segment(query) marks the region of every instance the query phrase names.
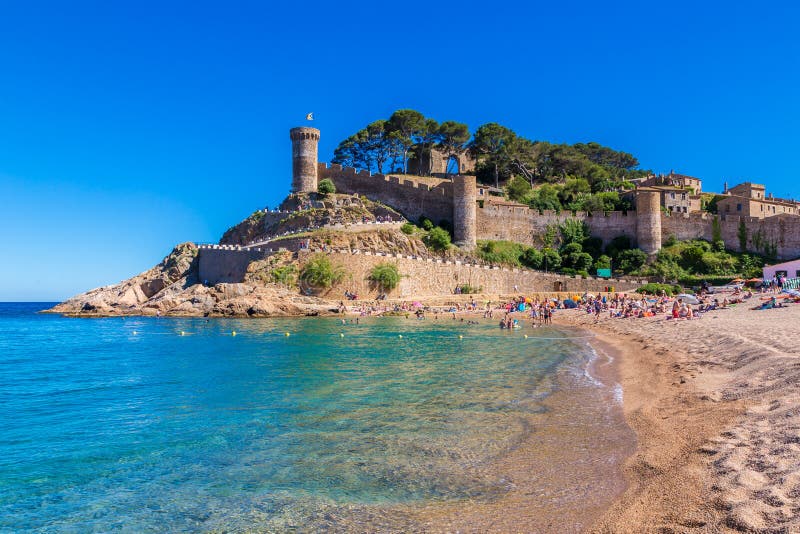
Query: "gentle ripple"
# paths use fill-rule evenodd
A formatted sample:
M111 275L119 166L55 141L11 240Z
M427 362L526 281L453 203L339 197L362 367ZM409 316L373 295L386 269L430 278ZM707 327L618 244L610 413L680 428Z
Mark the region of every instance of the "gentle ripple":
M529 340L489 324L469 325L451 320L375 319L344 325L337 319L226 320L143 318L73 319L32 313L42 305L0 304L0 507L0 531L34 530L68 532L245 529L258 525L303 525L306 516L322 505L383 505L457 499L490 499L506 490L486 466L511 451L530 430L525 416L542 411L541 400L551 391L554 371L564 364L582 365L587 353L583 340L558 339L564 332L550 328L531 331Z

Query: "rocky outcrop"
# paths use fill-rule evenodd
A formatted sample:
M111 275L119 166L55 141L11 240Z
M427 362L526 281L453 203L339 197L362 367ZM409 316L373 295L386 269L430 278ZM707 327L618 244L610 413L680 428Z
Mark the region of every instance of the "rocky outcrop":
M389 217L396 222L405 220L398 212L382 204L352 195L322 195L314 193L291 194L279 207L284 213L256 211L246 219L226 231L220 240L220 244L243 245L263 240L271 236L300 231L310 228L321 227L336 224L356 224L366 220L385 219Z
M219 284L209 287L201 285L197 278L197 247L190 243L185 243L178 246L158 265L147 271L117 284L94 289L74 297L52 308L49 312L81 316L141 315L262 317L318 314L329 313L330 304L323 300L299 295L296 291L277 284L252 283L230 284Z

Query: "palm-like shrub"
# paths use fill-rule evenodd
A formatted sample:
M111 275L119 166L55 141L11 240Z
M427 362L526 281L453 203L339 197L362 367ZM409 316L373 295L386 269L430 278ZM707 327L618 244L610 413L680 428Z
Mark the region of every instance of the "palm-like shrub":
M396 288L399 283L401 275L400 274L397 265L390 263L379 263L373 267L367 279L381 291L388 291Z
M313 256L303 267L300 274L300 279L304 282L313 287L322 288L328 288L341 280L344 276L344 270L341 266L332 264L328 256L320 253Z

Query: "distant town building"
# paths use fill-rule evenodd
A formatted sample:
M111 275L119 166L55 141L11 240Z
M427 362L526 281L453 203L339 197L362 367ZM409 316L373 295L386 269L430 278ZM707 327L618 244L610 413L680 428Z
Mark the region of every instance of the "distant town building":
M693 195L699 195L702 191L702 179L686 175L678 174L671 170L669 174L665 174L651 175L637 182L639 186L665 186L689 190Z
M771 194L766 196L765 185L746 182L728 189L723 193L727 197L717 201L718 213L758 218L763 218L780 215L800 215L800 203L791 200L776 198Z
M686 213L699 212L702 206L700 194L702 190L702 180L698 178L680 174L670 170L670 174L655 174L636 181L635 195L645 192L657 192L660 196L660 205L666 211L672 213Z

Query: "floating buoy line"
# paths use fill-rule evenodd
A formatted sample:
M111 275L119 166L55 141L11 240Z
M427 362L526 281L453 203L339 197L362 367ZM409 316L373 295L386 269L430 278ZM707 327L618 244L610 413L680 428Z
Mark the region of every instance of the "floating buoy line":
M563 336L559 337L547 336L539 336L524 334L523 339L532 341L571 340L582 340L595 338L597 336L593 334L578 336ZM132 336L153 335L175 335L182 337L196 335L215 335L206 331L195 332L182 330L175 332L144 332L137 330L133 330L130 332ZM250 337L263 337L274 336L289 337L293 334L287 330L281 334L277 332L267 332L251 334L242 334L234 330L229 332L218 332L217 335L234 337L243 335ZM385 339L395 335L389 332L385 335L365 334L358 333L348 336L360 339ZM414 333L399 334L396 334L397 340L407 338L414 340ZM320 337L328 335L337 335L336 333L319 335L307 334L310 337ZM458 340L463 340L466 336L463 334L457 334ZM338 338L346 338L345 333L338 333Z

